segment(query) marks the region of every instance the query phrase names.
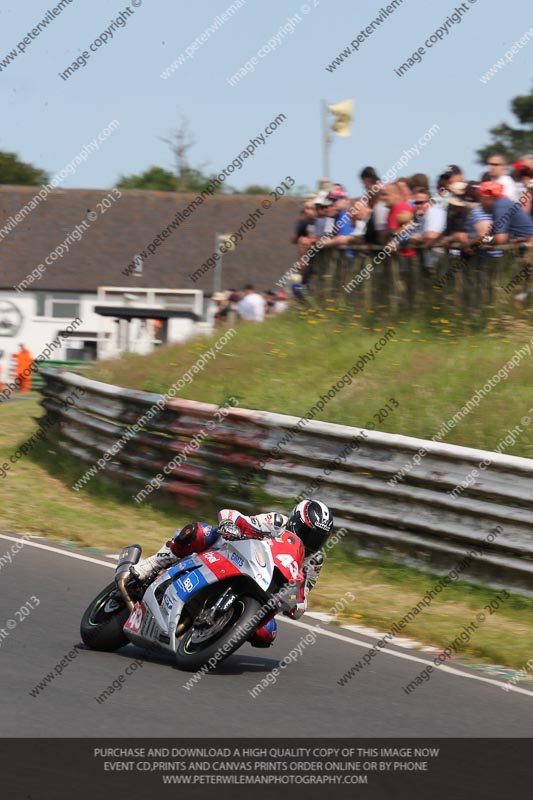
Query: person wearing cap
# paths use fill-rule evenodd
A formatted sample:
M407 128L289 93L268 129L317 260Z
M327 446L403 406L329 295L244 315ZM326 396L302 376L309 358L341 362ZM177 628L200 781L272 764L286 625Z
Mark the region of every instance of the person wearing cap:
M490 235L493 222L492 215L483 209L479 202L480 198L478 193L479 183L471 181L467 185L460 201L467 211L466 226L467 242L463 247L461 253L463 264L467 264L473 256L478 256L472 263L472 268L465 273L466 277L465 290L473 290L475 285L473 280L477 280L477 296L482 285L483 276L491 276L493 272L489 264L496 265L495 259L503 257L503 251L493 249L481 251L475 246L486 240Z
M467 257L475 253L473 246L483 241L491 232L493 221L492 215L483 209L479 202L480 198L478 192L479 182L472 181L468 183L461 201L466 208L468 212L466 224L466 230L468 238L467 247L463 249L463 254ZM483 253L490 258L496 258L504 256L502 250L490 250Z
M520 203L511 201L508 197L504 196L504 187L500 182L488 181L480 184L477 190L484 211L492 215L493 221L491 233L495 244L504 244L508 242L527 242L533 245L533 219L521 208Z
M215 306L214 321L216 327L230 320L228 318L231 311L231 304L229 301L229 293L225 292L215 292L211 298L216 305Z
M306 264L298 267L301 275L300 283L293 283L293 292L298 299L303 300L302 287L309 287L315 271L315 258L317 254L315 247L317 241L323 237L329 238L332 234L335 222L334 218L335 214L334 203L328 198L329 190L321 189L316 196L309 201L315 209L313 224L313 233L309 232L308 236L299 240L300 254L300 259L307 254Z
M494 154L489 156L486 163L488 168L488 173L491 181L499 183L503 188L503 195L515 203L518 199L518 194L517 187L514 180L507 174L507 163L505 157L500 154Z
M300 256L307 252L308 250L316 240L315 229L315 222L317 214L313 199L309 199L304 202L302 210L302 215L295 225L294 231L291 237L291 244L298 244L299 254Z
M466 238L465 228L466 216L462 214L458 204L450 203L450 198L461 194L466 186L466 180L461 167L455 164L448 164L437 178L437 188L439 196L437 204L446 210L446 226L441 241L446 246L455 241ZM449 254L453 256L460 256L460 251L453 248Z
M333 201L328 196L329 192L325 190L321 190L314 199L314 204L316 208L315 233L317 239L332 233L334 226L334 219L336 212Z
M457 165L451 164L446 166L441 174L437 177L437 187L443 206L446 207L448 193L452 184L465 182L465 178L462 169Z
M444 245L448 246L458 242L466 244L468 240L467 227L467 220L470 209L463 199L468 184L467 183L462 173L454 172L449 179L444 182L446 193L445 197L446 225L441 241ZM453 256L461 256L461 249L453 248L448 253Z
M333 236L325 245L325 247L336 247L345 245L353 238L355 231L350 212L351 201L343 188L340 184L336 184L332 190L328 193L328 199L332 202L335 213L333 232ZM345 251L349 257L353 257L353 251Z
M379 180L376 170L370 166L363 169L359 175L365 189L365 197L372 212L367 221L366 234L368 244L380 244L385 243L386 239L387 223L389 209L383 200L383 195L382 193L383 185Z
M291 242L297 245L299 259L307 255L307 262L305 267L295 267L294 272L298 274L298 282L309 283L313 273L313 260L315 253L313 248L318 238L316 232L317 208L315 204L315 198L309 198L304 201L301 218L297 221L294 231L291 237Z

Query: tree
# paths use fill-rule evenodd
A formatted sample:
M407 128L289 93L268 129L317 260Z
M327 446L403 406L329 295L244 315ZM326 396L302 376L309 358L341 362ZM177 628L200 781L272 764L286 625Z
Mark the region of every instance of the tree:
M267 195L274 191L273 188L265 185L257 184L247 185L243 190L239 190L228 188L232 193L236 194L259 195ZM304 185L299 184L294 186L289 190L285 189L285 196L298 197L306 197L317 194Z
M489 155L496 152L506 156L508 162L512 163L527 153L533 152L533 91L528 95L518 96L512 99L510 106L513 113L521 125L526 127L514 128L503 122L488 131L493 138L493 142L477 151L479 163L485 163Z
M241 190L237 190L226 182L217 182L218 171L210 174L204 171L206 164L195 167L191 166L188 156L188 151L196 143L190 132L188 123L186 119L182 119L179 127L170 134L170 138L160 139L168 145L172 153L175 173L163 168L154 166L139 175L121 176L116 188L153 190L200 194L213 180L214 194L234 194L267 195L273 191L271 187L257 184L250 185ZM303 187L295 187L286 193L298 196L297 190Z
M44 171L34 167L33 165L22 162L15 153L7 152L0 152L0 184L23 185L29 186L34 185L41 185L47 183L48 179L48 174Z
M171 133L171 138L161 140L168 145L173 155L175 166L174 191L182 193L200 193L216 175L206 175L203 171L205 164L195 167L190 166L187 152L196 143L190 132L187 120L183 118L179 127ZM235 191L223 184L216 189L214 193L230 193Z
M174 192L176 183L174 173L157 166L153 166L142 173L129 176L120 176L117 184L117 188L124 189L136 189L156 191L165 191Z
M182 119L180 127L171 133L171 139L162 139L171 149L175 162L175 192L184 192L188 191L189 182L191 178L191 172L199 172L191 169L186 152L196 143L189 131L189 126L186 119Z
M253 184L246 187L240 192L235 192L238 193L250 195L267 195L274 190L270 187L257 184Z
M203 172L203 164L199 167L192 167L189 162L187 152L195 143L190 133L187 121L183 120L179 128L171 133L171 139L162 139L171 149L173 156L175 172L160 167L154 166L142 173L129 176L121 176L116 188L154 190L184 193L201 193L216 175L208 175ZM234 191L228 186L223 184L216 189L214 193L230 193Z

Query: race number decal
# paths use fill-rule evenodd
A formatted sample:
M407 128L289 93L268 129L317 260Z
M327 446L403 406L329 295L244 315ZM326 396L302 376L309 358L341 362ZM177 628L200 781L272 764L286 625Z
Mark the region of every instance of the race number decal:
M138 633L142 623L145 608L142 604L136 603L134 608L124 627L133 632Z
M294 581L297 577L299 572L298 565L296 561L291 555L282 553L277 555L276 557L280 562L289 572Z

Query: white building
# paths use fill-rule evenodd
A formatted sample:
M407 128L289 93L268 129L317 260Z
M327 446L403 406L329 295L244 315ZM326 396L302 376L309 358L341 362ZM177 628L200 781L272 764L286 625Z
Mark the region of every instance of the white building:
M202 291L149 288L131 289L127 287L99 287L93 292L50 292L27 289L23 292L0 290L0 362L3 378L12 376L13 364L12 355L17 352L19 344L23 343L35 357L45 353L50 360L93 360L117 357L124 352L147 354L161 344L184 341L195 334L209 332L212 328L212 311L208 308L208 320L204 311L205 302Z

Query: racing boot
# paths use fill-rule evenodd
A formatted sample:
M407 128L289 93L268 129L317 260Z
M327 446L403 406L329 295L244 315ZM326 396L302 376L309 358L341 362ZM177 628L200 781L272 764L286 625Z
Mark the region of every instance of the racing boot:
M170 548L170 542L167 542L157 553L141 561L130 568L130 573L138 582L142 583L151 581L161 571L171 566L179 561L179 557L174 554Z

